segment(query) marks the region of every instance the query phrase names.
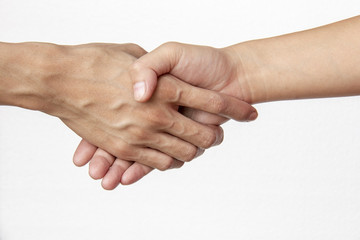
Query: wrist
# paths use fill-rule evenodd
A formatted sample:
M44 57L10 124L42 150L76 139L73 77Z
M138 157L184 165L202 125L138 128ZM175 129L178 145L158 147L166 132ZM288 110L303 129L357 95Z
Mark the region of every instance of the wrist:
M0 43L0 67L1 71L0 82L0 105L7 105L16 106L28 109L42 111L46 110L49 106L48 104L51 97L51 90L46 88L46 81L57 74L57 65L59 59L57 58L60 46L52 44L40 43Z
M252 41L244 42L224 48L231 56L232 60L235 64L236 72L236 79L239 83L242 89L245 101L249 103L254 104L262 102L270 101L270 94L266 85L269 84L270 70L268 65L264 64L263 60L261 57L261 52L259 52L258 43L259 40L254 40Z

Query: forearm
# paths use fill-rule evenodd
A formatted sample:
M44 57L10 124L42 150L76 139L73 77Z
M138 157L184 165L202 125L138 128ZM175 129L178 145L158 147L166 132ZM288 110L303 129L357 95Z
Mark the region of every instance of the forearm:
M308 98L329 97L360 95L360 89L360 16L346 20L311 30L310 30L267 39L257 40L243 43L230 47L233 50L238 53L244 74L251 93L251 103L271 101Z
M40 43L0 43L0 105L9 105L36 110L45 110L48 106L47 96L49 95L49 89L44 88L46 80L50 78L50 75L54 75L55 63L54 64L55 49L55 45Z

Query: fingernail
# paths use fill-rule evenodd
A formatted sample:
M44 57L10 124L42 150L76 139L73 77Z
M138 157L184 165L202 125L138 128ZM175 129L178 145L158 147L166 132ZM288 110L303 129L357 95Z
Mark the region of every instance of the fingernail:
M222 128L221 127L219 128L220 132L216 135L216 140L213 145L214 146L216 146L222 143L224 139L224 133Z
M143 82L138 82L136 83L135 83L133 88L134 90L134 96L135 100L141 100L143 97L145 93L145 83Z
M256 119L258 117L258 113L255 111L251 113L248 119L248 121L252 121Z
M194 158L196 158L200 156L204 153L205 150L201 148L199 148L198 147L197 152Z

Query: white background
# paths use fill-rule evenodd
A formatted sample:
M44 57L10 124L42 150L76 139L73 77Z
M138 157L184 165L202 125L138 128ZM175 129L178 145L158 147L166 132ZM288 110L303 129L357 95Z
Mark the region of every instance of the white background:
M87 168L76 168L72 163L72 155L80 139L57 119L40 113L9 107L0 107L0 240L99 239L276 239L360 239L360 97L268 103L258 105L259 119L252 123L239 123L232 121L225 125L225 140L222 145L206 152L203 156L180 169L166 172L155 171L138 183L128 187L119 186L115 191L105 191L100 187L100 183L87 177ZM0 0L0 41L16 42L23 41L44 41L62 44L74 44L92 42L135 42L149 51L165 41L176 41L221 47L247 40L272 36L310 28L354 16L360 13L360 1L306 0L283 1L251 0L217 1L213 0L151 1L112 0L108 1L78 0L31 0Z

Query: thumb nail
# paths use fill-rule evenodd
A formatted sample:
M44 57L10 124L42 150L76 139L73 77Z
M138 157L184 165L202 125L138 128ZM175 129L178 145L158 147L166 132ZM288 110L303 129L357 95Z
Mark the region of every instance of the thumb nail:
M143 82L137 82L136 84L135 82L133 89L134 87L134 96L135 100L139 101L140 100L142 99L145 93L145 83Z

